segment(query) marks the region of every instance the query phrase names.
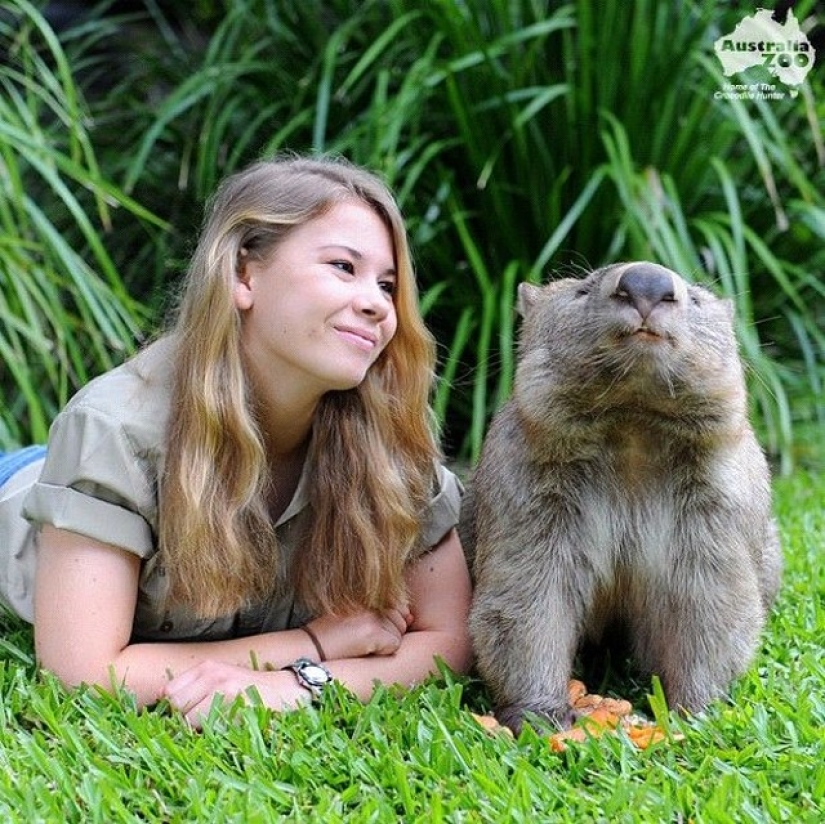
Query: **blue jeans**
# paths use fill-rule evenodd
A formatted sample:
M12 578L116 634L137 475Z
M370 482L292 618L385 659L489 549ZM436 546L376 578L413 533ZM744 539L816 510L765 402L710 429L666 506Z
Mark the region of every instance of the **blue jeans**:
M12 452L6 453L0 452L0 488L15 474L30 464L42 458L46 453L46 446L30 446Z

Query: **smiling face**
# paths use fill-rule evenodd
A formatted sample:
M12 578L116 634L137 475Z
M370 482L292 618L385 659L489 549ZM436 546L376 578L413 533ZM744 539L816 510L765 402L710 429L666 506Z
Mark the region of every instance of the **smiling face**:
M265 260L247 259L242 265L234 290L234 303L241 312L241 342L255 385L266 394L300 398L303 402L317 400L327 391L350 389L360 384L396 332L397 320L393 297L397 276L392 236L381 217L365 202L351 198L337 203L322 215L292 229Z

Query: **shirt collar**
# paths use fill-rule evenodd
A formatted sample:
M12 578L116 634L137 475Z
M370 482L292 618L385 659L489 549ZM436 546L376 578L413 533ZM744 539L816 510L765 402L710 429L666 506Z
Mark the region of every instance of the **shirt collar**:
M309 461L305 459L302 467L301 472L297 486L290 502L275 524L276 528L280 526L297 515L307 506L308 502L309 468Z

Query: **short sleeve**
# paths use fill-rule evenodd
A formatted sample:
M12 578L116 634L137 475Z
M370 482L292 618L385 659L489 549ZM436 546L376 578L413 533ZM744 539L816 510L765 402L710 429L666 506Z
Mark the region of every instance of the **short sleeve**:
M431 548L438 544L450 530L458 524L463 487L456 475L442 465L438 465L435 493L427 509L422 527L422 543L425 548Z
M93 539L121 547L143 558L149 557L155 550L154 533L157 521L157 484L150 462L129 436L120 420L93 407L76 404L68 406L56 419L50 432L46 459L40 477L28 494L23 505L23 515L31 521L83 534Z

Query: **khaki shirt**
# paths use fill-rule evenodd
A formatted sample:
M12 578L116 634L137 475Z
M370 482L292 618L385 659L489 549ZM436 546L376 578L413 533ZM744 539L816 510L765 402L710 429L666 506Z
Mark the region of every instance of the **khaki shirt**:
M51 524L133 552L143 560L132 640L215 640L300 626L311 618L285 583L267 601L218 619L195 619L185 608L161 608L166 590L165 573L157 555L158 484L163 472L166 426L170 411L174 342L168 337L153 344L125 364L92 381L74 397L56 419L51 429L46 460L25 468L0 489L0 597L22 618L33 621L32 592L37 525ZM458 521L461 491L457 477L440 465L437 474L438 485L422 523L422 544L434 547ZM292 499L275 526L284 570L288 570L311 518L306 465Z

